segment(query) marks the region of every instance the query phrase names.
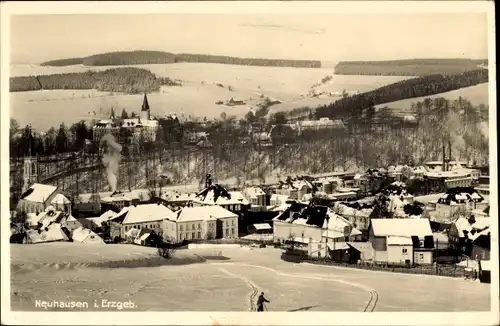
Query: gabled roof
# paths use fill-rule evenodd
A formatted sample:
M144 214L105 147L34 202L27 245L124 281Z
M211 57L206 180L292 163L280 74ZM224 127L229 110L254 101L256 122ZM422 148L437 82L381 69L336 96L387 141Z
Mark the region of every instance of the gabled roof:
M76 228L78 229L73 230L72 235L73 242L81 242L85 241L86 238L90 236L94 236L94 238L97 238L96 241L103 243L105 242L95 233L91 230L87 228L82 227Z
M48 200L50 196L54 194L57 190L57 186L47 185L38 183L34 183L25 193L22 194L20 198L23 200L40 203L43 203Z
M456 220L455 220L454 224L458 232L459 237L464 237L465 235L464 230L468 233L470 239L474 236L471 233L472 230L479 231L489 228L490 224L490 218L488 217L474 217L475 221L474 223L470 223L469 220L463 217L460 217ZM478 231L476 234L479 233Z
M72 202L69 199L62 194L57 194L53 199L51 202L51 204L57 205L58 204L69 204Z
M379 237L392 236L409 237L416 236L420 237L431 236L433 235L430 225L429 219L408 219L405 218L401 219L371 219L371 227L375 236Z
M175 213L165 206L160 204L142 204L144 205L131 206L127 212L124 220L122 224L128 224L148 222L159 221L166 219L175 220Z

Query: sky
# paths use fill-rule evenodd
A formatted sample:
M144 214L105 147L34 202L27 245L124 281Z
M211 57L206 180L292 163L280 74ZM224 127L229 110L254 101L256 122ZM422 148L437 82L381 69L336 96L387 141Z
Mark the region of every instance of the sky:
M385 60L415 58L469 58L480 59L488 57L487 40L487 15L479 13L457 13L439 14L419 13L415 14L302 14L174 14L98 15L94 14L76 15L37 15L11 16L11 63L39 63L48 60L83 56L112 51L141 50L228 55L232 56L319 60L323 61L356 60Z

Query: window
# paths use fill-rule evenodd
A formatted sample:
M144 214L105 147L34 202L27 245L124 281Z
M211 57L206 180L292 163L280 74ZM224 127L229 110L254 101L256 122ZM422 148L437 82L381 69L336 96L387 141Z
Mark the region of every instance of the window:
M235 221L233 219L232 221L232 225L234 226L235 225Z
M198 232L197 235L198 235L197 238L200 239L201 239L201 232Z
M405 248L402 249L402 254L407 254L407 249Z
M225 236L228 237L229 237L229 231L227 228L225 231Z
M226 227L229 226L229 223L226 219L226 224L225 222Z
M199 222L198 224L198 230L202 229L201 228L201 224Z
M419 259L422 260L424 259L424 254L422 253L419 254Z
M183 231L183 227L184 226L180 225L179 230L182 231Z
M192 239L195 239L195 232L192 232L191 236L192 234Z
M235 234L235 229L233 227L231 230L232 234Z
M322 245L320 244L318 244L318 248L319 250L322 249Z

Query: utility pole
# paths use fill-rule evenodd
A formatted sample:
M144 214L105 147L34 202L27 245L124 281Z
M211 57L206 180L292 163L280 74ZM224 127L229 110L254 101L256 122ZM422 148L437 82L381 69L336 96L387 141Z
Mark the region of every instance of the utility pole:
M438 260L439 256L438 258L439 253L438 252L438 247L439 241L440 240L436 239L436 274L437 276L439 272L438 267Z

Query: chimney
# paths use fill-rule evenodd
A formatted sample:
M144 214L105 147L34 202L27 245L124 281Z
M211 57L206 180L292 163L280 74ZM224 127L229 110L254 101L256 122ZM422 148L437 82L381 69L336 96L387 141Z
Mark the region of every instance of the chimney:
M448 143L448 161L449 163L452 159L452 152L451 141L449 138ZM456 165L459 162L455 162Z

